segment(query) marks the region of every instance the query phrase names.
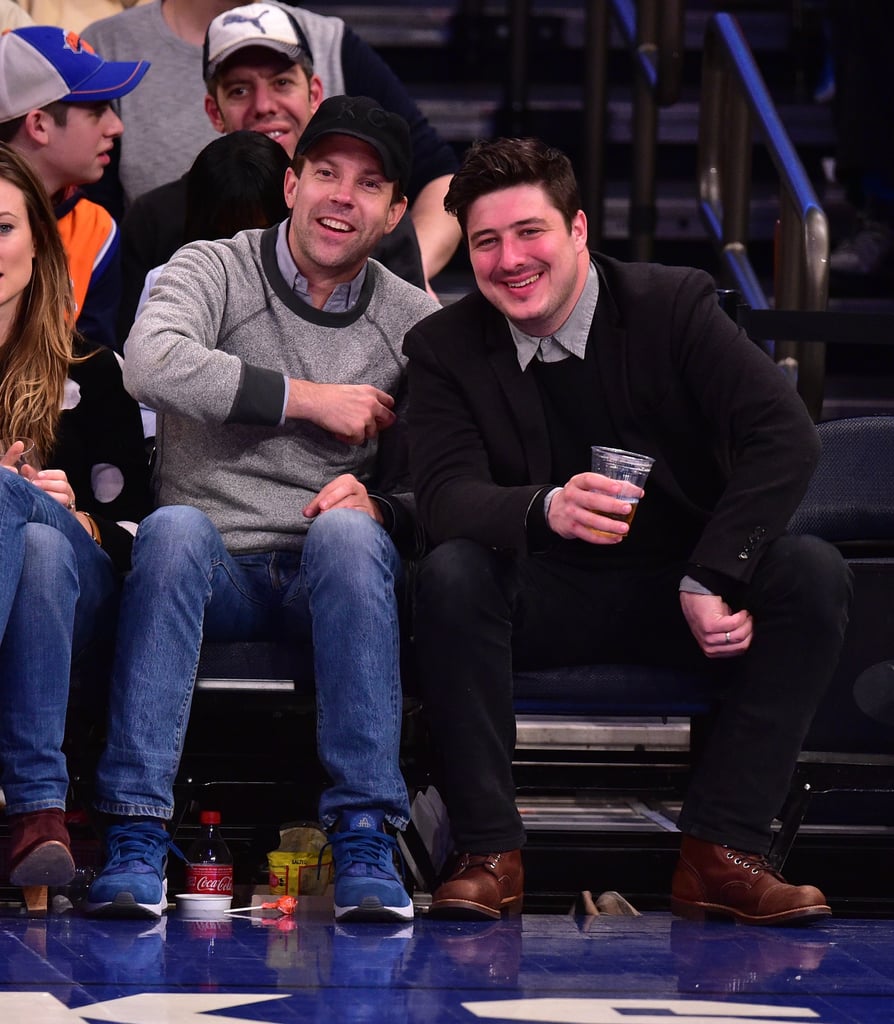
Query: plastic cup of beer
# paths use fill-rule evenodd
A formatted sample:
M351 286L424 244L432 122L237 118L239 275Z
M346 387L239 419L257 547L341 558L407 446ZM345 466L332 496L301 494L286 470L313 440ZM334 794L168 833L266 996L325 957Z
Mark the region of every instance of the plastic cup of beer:
M629 451L596 445L591 447L591 471L611 479L634 485L638 488L643 488L654 462L652 457ZM623 487L617 497L631 505L631 511L625 515L600 511L599 514L608 518L626 522L630 527L638 506L639 498L626 493ZM605 531L594 530L593 532L605 536L618 537Z

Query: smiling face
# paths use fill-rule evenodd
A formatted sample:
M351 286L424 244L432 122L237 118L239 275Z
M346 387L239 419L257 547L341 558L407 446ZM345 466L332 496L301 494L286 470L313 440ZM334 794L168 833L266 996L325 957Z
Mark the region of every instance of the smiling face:
M385 178L380 158L372 146L358 139L343 135L327 135L320 139L304 157L298 174L290 168L286 173L285 198L290 210L289 245L297 266L313 285L318 279L334 284L352 279L359 272L372 249L384 235L391 232L402 217L407 205L406 197L394 200L395 184Z
M291 157L306 125L322 100L322 83L316 75L310 78L299 64L293 64L283 55L262 47L249 47L241 51L223 66L215 81L212 95L205 95L206 111L215 129L225 134L240 130L250 130L264 133L282 145Z
M567 320L585 285L589 266L585 215L579 210L572 219L570 228L541 185L524 184L488 193L475 200L468 208L466 229L473 272L481 293L523 332L535 337L545 337L555 332Z
M6 180L0 179L0 345L4 344L15 319L21 297L32 277L35 248L24 195L20 189Z

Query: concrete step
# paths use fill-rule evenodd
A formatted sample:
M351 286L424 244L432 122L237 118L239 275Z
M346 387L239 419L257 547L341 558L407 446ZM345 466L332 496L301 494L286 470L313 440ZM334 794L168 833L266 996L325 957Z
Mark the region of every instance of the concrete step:
M492 135L504 102L503 91L498 84L456 83L448 89L441 85L429 83L416 83L412 89L413 100L447 141L465 143L473 139ZM834 149L835 131L830 107L812 103L791 101L778 104L779 115L794 145L802 150L819 149L830 154ZM687 89L679 102L658 112L657 141L664 145L696 145L698 138L699 104L697 94ZM584 113L585 99L581 86L535 84L530 87L527 98L528 108L533 117L564 115L580 116ZM620 85L609 88L606 143L611 144L629 144L633 136L633 100L630 88Z
M463 4L459 1L422 5L416 0L390 0L386 3L316 3L312 1L301 5L324 14L340 17L359 35L376 48L434 48L449 45L452 36L454 19L462 15ZM791 50L792 18L786 11L773 9L771 5L726 3L722 9L735 14L750 45L761 53L785 53ZM556 42L572 50L583 48L585 33L586 6L563 0L535 0L530 5L531 20L554 19L560 26L561 32ZM706 25L716 5L709 4L700 9L697 2L691 2L684 11L684 48L690 51L701 51ZM483 17L497 23L509 23L508 3L491 2L483 5ZM610 45L619 50L624 45L621 36L613 26ZM503 34L498 31L493 38L499 40Z
M616 717L601 719L590 716L560 715L541 716L525 714L517 716L517 730L516 749L523 759L525 751L607 751L632 750L669 752L688 751L690 734L689 720L684 718L638 717Z

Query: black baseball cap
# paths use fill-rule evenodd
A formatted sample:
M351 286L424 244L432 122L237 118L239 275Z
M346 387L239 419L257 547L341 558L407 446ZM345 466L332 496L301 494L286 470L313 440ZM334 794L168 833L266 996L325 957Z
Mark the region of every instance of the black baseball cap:
M296 148L296 153L305 154L324 136L335 134L347 135L361 140L372 146L381 158L384 174L388 180L397 181L401 193L406 194L411 166L411 147L409 126L401 115L387 111L376 101L368 97L339 95L324 100L302 132Z

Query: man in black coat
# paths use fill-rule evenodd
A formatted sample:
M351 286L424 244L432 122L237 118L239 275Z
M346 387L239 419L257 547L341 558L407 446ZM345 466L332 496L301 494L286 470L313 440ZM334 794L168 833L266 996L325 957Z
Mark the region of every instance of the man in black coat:
M467 239L478 292L425 319L408 333L411 468L418 509L435 548L419 567L415 632L419 675L438 759L438 784L446 803L459 857L454 873L432 894L434 915L495 917L522 904L524 828L516 807L511 765L515 739L512 669L612 661L704 668L716 675L720 708L680 812L681 854L672 884L672 910L689 918L717 913L756 925L822 917L831 912L818 888L789 885L766 861L771 821L783 803L801 744L839 655L850 596L850 573L835 549L816 538L789 536L785 529L813 471L819 447L814 425L784 374L721 312L711 277L698 270L623 263L587 251L586 222L570 162L535 139L477 143L467 154L445 200ZM645 489L623 492L640 501L632 526L623 519L631 510L619 484L589 471L591 444L637 451L656 460Z

